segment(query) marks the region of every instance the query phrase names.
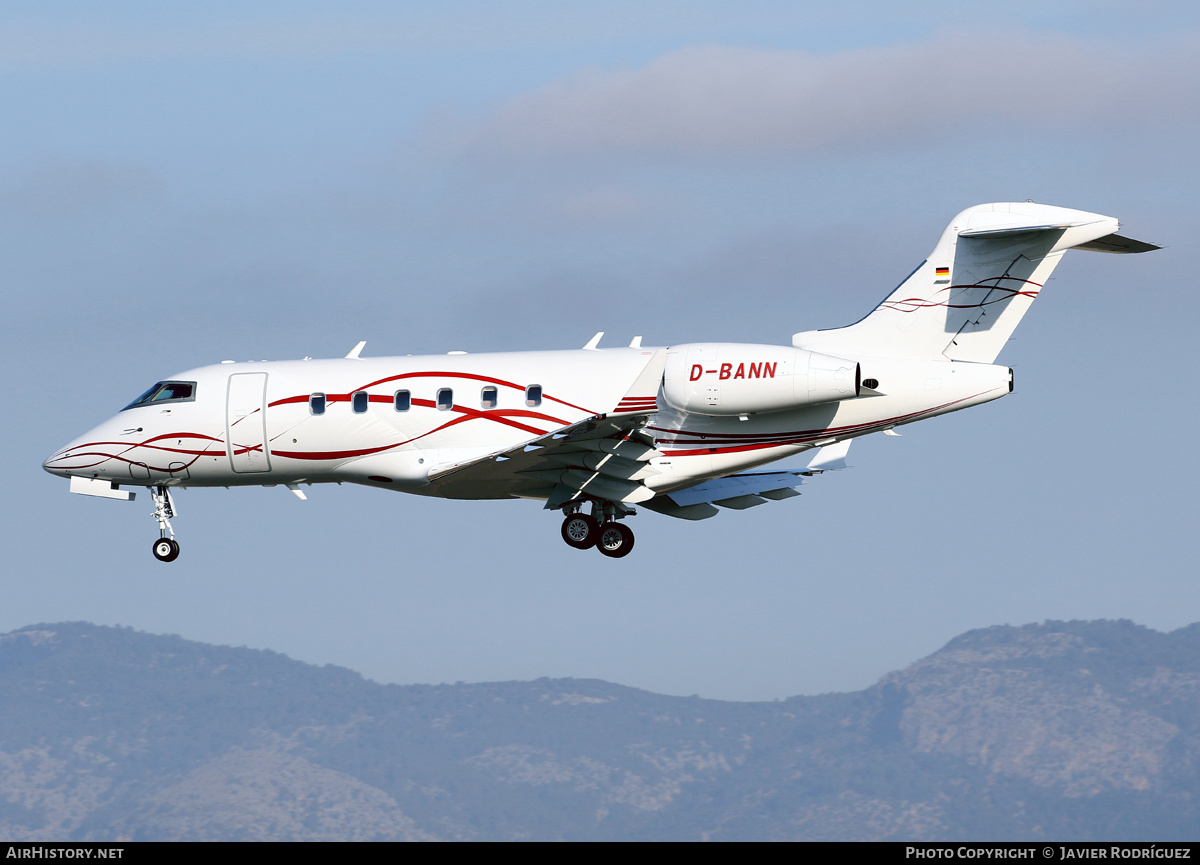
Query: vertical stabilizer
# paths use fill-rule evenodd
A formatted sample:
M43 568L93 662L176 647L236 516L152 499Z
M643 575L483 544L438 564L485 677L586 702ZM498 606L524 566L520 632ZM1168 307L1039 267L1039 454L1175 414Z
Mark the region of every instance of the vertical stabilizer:
M993 362L1067 249L1078 247L1100 251L1139 252L1158 247L1118 238L1123 244L1096 242L1116 236L1118 220L1093 213L1025 202L977 205L960 213L946 229L931 255L866 318L845 328L797 333L792 340L796 347L842 356L876 356Z

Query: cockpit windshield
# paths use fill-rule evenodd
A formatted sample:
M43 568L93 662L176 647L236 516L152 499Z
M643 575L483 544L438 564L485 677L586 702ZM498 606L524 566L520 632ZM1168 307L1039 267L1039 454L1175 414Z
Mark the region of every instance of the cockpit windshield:
M147 405L173 402L194 401L197 383L181 381L163 381L155 384L137 399L125 407L122 411Z

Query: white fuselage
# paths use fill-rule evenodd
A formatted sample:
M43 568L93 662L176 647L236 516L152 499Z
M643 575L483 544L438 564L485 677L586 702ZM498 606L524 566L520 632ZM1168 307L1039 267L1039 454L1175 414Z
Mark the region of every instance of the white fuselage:
M497 453L591 417L641 414L660 454L649 461L656 473L644 483L655 492L670 492L823 445L979 404L1007 394L1012 387L1009 368L981 363L854 357L868 386L855 396L789 408L779 393L798 391L777 365L768 364L782 346L681 346L668 349L667 371L682 362L691 386L724 387L727 395L745 382L746 410L734 415L672 407L661 384L656 398L627 396L629 385L656 350L633 348L215 364L183 372L169 381L193 384L190 398L153 401L123 410L47 458L43 467L54 474L96 479L129 486L219 486L349 482L454 498L508 498L522 495L520 486L496 480L441 488L427 482L430 472ZM749 358L741 375L737 364L696 364L689 361L717 348Z
M599 350L600 333L581 350L362 359L360 342L345 359L221 364L195 369L156 384L127 408L45 460L46 471L70 478L70 491L103 498L133 499L121 486L149 486L160 533L152 552L167 563L180 554L170 521L175 514L171 487L287 484L302 499L300 484L348 482L454 499L532 499L564 514L560 535L568 545L620 559L632 550L635 536L623 522L636 505L679 519L698 520L795 496L798 477L844 466L849 439L987 402L1012 392L1012 371L993 363L1069 248L1129 255L1159 248L1121 235L1116 218L1030 202L997 202L967 208L952 219L929 256L868 315L847 327L795 333L790 346L728 343L698 343L643 349L639 336L626 348ZM752 470L812 448L822 448L804 467Z

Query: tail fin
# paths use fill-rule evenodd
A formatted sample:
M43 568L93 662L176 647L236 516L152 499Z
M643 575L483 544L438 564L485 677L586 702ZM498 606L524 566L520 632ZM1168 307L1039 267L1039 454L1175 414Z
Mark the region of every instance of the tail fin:
M1117 236L1118 220L1093 213L1025 202L977 205L960 213L947 228L931 255L888 297L863 320L844 328L798 333L792 338L795 347L842 356L858 355L993 362L1068 248L1124 253L1149 251L1160 247Z

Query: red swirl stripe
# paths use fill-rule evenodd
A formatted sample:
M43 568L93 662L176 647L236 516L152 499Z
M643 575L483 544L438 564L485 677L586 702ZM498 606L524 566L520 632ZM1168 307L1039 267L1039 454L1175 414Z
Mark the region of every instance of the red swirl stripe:
M351 393L365 390L386 383L412 378L422 378L435 377L468 379L502 386L525 392L525 387L516 383L496 378L471 373L444 371L426 371L400 374L379 379L361 386L346 394L326 394L327 402L349 401ZM542 398L593 416L596 412L544 393ZM270 407L308 401L310 395L304 394L281 399L269 404ZM376 394L370 398L375 401ZM386 401L391 397L384 397Z

